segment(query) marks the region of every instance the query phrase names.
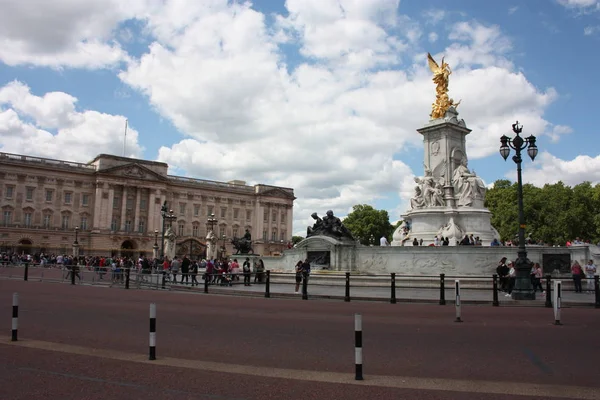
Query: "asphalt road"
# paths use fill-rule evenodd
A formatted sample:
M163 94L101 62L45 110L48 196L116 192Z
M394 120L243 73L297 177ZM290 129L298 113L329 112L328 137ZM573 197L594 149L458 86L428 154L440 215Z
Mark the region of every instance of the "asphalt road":
M272 299L150 291L130 291L114 288L0 280L0 316L5 315L6 336L0 336L0 399L7 399L349 399L373 397L380 399L540 399L557 398L600 399L600 352L594 350L600 326L600 309L563 309L563 326L555 326L551 308L494 308L487 306L463 306L463 323L454 323L454 306L327 301L321 300ZM363 314L365 381L354 381L354 313ZM157 361L148 361L148 309L151 302L157 303ZM20 297L20 342L9 343L12 292L18 292Z

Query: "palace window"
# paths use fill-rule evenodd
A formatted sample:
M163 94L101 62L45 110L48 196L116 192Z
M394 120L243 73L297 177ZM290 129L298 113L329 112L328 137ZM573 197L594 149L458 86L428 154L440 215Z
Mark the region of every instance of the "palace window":
M200 210L200 205L194 205L194 216L199 216Z
M118 231L119 225L119 220L117 218L113 218L111 222L111 231Z
M113 209L117 209L120 203L120 197L116 196L114 197L113 198Z
M209 216L214 213L214 206L209 206L211 205L207 206L207 215Z
M80 229L84 231L88 229L87 224L87 217L85 216L81 216L80 219Z
M272 213L272 221L273 223L277 222L277 213L278 212L274 211Z
M146 199L141 199L140 202L140 210L146 210L147 208L147 203Z
M89 194L82 194L81 201L82 206L88 206L89 204Z
M72 200L72 193L70 192L65 192L64 195L64 203L67 204L71 204Z
M227 210L228 209L224 207L222 208L221 209L221 218L226 218Z
M263 231L263 235L262 236L264 241L268 240L268 232L265 228Z
M180 209L179 210L180 215L185 215L186 208L186 204L184 203L180 203L179 206Z
M31 227L32 221L32 214L31 212L28 212L24 213L24 226L27 227Z
M222 237L226 235L226 231L225 226L221 225L219 228L219 238L224 238Z
M43 227L47 229L50 229L51 227L51 217L53 217L49 214L45 214L43 217Z
M70 221L70 216L68 215L63 215L62 218L61 227L64 231L65 230L69 229Z
M264 219L263 217L264 222L268 222L268 210L265 210L264 213Z
M277 229L273 229L272 232L271 240L274 241L278 240L277 239Z
M145 220L141 219L140 219L138 223L138 233L145 233Z
M246 210L246 220L249 221L251 220L252 216L252 211L250 210Z
M133 205L134 199L132 198L127 198L126 203L126 208L127 210L131 210L133 209Z
M32 187L27 187L26 190L26 200L31 201L33 200L34 192L34 188Z
M126 232L131 232L132 230L132 224L131 220L126 220L125 223L125 227L124 227Z
M5 197L8 199L12 199L14 194L14 186L6 186Z
M53 190L46 190L45 193L45 198L46 202L52 202L53 198Z
M239 217L239 209L235 208L233 211L233 218L237 220Z
M239 229L238 227L233 227L232 230L232 234L234 238L237 238L238 237Z
M8 210L5 210L3 213L3 225L7 226L11 224L12 222L12 211Z
M286 214L285 212L281 212L281 217L280 219L282 224L285 224L286 220Z
M286 239L286 231L284 230L282 230L280 235L280 239L283 241L287 240Z
M198 224L194 224L192 228L192 236L194 237L198 237L199 235L199 226Z
M184 236L184 232L185 224L184 222L179 222L178 225L178 235L180 236Z

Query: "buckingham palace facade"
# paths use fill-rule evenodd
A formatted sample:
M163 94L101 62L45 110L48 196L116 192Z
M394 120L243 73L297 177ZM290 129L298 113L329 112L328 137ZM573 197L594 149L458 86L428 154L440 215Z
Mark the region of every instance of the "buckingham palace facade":
M166 163L101 154L88 163L81 163L0 152L0 206L2 210L0 225L0 252L72 254L73 243L77 241L79 255L153 255L153 250L162 245L163 220L161 209L165 201L173 217L165 223L174 229L177 235L177 254L198 258L205 254L207 233L211 226L219 239L218 246L227 256L232 254L231 238L243 236L246 228L252 233L254 253L264 255L276 254L283 251L292 239L294 189L258 184L250 187L243 181L220 182L169 175Z

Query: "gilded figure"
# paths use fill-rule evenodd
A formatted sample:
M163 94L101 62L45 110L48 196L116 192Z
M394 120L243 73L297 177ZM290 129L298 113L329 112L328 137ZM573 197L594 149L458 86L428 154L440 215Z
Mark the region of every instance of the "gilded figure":
M445 61L443 57L440 65L434 60L430 53L428 53L428 61L429 67L433 74L433 81L436 85L436 101L432 105L432 112L430 115L432 119L444 118L447 110L454 105L455 109L461 102L455 103L453 99L449 98L448 93L449 76L451 75L452 71L449 65Z

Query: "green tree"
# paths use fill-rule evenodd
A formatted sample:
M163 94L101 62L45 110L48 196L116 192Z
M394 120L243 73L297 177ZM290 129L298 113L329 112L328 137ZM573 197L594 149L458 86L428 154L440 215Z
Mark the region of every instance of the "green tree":
M295 245L301 241L304 240L304 237L300 236L292 236L292 245Z
M394 227L390 224L388 212L384 210L375 210L372 206L365 204L353 206L353 211L344 219L343 223L351 232L355 238L363 245L367 245L371 244L371 239L377 242L381 236L385 236L389 241L393 232Z

